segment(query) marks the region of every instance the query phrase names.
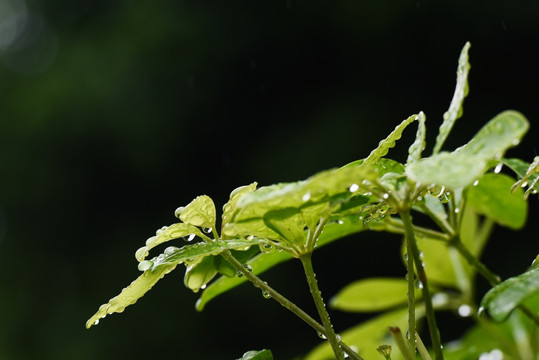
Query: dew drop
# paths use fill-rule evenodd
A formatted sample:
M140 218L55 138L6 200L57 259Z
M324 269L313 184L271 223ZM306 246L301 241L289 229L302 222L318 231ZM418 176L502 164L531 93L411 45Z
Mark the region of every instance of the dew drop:
M389 194L388 193L384 193L382 197L385 199L388 199L389 198Z
M247 271L252 272L253 270L252 266L248 264L243 264L243 266Z
M162 227L156 231L156 236L158 236L162 234L168 227L166 226L164 226Z
M460 209L459 208L455 208L454 212L457 213L461 212L460 211Z
M195 234L191 234L187 237L187 241L189 241L189 242L193 240L195 238Z
M502 360L503 358L503 354L499 349L495 349L490 352L490 356L492 360Z
M494 173L497 174L501 172L503 165L504 164L501 163L497 164L494 170Z
M343 220L338 220L337 223L341 225L345 223L344 222Z
M152 246L152 245L155 241L156 240L156 236L153 236L147 239L145 244L147 245L145 246Z
M354 183L355 184L353 184L349 187L349 191L352 193L357 191L358 189L359 191L359 185Z
M528 182L526 181L522 183L521 187L524 188L528 186Z
M485 314L485 309L484 307L480 307L478 310L478 316L484 316Z
M305 193L302 197L302 201L306 202L307 201L311 198L311 194L312 193L309 192Z
M93 325L98 325L99 323L99 319L95 320L95 321Z
M173 246L171 246L167 247L164 251L164 252L166 255L170 255L174 253L174 252L179 249L178 248Z
M175 211L174 215L176 216L174 217L180 218L181 213L185 210L185 207L178 207Z
M317 333L318 337L325 340L326 338L326 337L322 332L318 331Z
M512 145L515 146L519 145L520 141L520 140L516 138L516 140L515 138L512 142Z
M408 255L406 252L403 256L404 260L407 261L408 259Z
M472 311L471 307L465 303L458 308L458 312L459 316L464 317L468 317L471 315Z
M237 271L236 275L238 278L242 278L244 275L241 271Z
M212 228L208 227L209 228L204 228L203 231L208 234L212 232L213 230Z
M148 248L145 246L138 249L135 254L135 258L140 261L144 260L148 253Z
M479 180L475 180L473 184L473 186L477 186L479 184Z
M151 268L154 264L152 261L148 260L144 260L138 264L138 270L143 272Z
M268 291L263 290L262 292L262 296L266 299L270 299L271 297L271 296Z
M270 243L261 243L263 244L259 244L260 251L263 253L267 253L271 252L274 248L274 246Z
M207 284L202 284L204 285L201 285L200 289L204 290L207 286Z

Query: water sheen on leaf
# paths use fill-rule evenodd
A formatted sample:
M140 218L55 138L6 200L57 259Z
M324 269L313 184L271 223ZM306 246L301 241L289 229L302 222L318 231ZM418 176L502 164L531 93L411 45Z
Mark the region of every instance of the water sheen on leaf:
M519 275L506 280L492 288L483 298L481 302L481 306L488 310L488 314L496 321L503 321L510 315L513 310L528 298L539 292L539 266L532 266L529 270Z
M242 186L237 188L231 192L229 200L223 207L222 222L222 226L223 226L231 221L233 214L236 209L236 205L240 198L249 193L255 190L257 186L257 182L254 182L248 185Z
M425 142L426 134L426 127L425 123L426 121L426 117L424 113L420 112L417 117L418 123L418 127L415 140L413 144L409 148L409 155L407 159L407 163L411 163L417 161L421 158L421 155L426 146L426 140Z
M470 65L468 59L468 52L471 45L468 41L461 51L458 64L457 73L457 81L454 94L448 110L444 113L443 118L444 121L440 127L439 131L433 151L434 154L438 153L450 132L457 119L461 117L464 109L462 108L463 102L468 93L468 74L470 69Z
M155 247L163 243L179 238L188 236L192 234L198 236L202 236L201 231L196 227L192 225L183 223L176 223L167 227L163 227L156 232L156 235L148 239L145 246L137 250L135 256L139 262L143 261L148 255L150 250Z
M236 360L273 360L273 356L271 351L266 349L258 351L248 351L240 358Z
M181 211L179 218L185 223L204 228L214 229L216 221L216 210L213 201L210 197L205 195L201 195L196 198Z
M517 192L511 193L511 187L515 181L509 176L502 174L494 174L490 173L482 176L478 181L476 185L469 188L467 192L467 199L470 206L478 213L489 217L499 224L514 229L519 229L523 227L526 221L527 215L527 203L524 199L520 188Z

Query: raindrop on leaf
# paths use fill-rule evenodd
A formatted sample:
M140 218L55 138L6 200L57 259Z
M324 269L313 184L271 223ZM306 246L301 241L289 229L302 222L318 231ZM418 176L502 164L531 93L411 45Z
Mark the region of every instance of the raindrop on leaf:
M152 261L148 260L144 260L138 264L138 270L143 272L151 268L154 264Z

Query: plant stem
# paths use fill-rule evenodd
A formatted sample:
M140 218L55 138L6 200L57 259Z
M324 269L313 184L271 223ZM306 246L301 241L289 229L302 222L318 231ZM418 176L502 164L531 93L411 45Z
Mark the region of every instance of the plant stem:
M416 350L415 339L413 335L416 333L416 326L415 303L415 282L414 261L412 243L409 237L407 235L406 239L407 253L406 266L408 270L407 274L408 294L408 344L409 352L415 356Z
M312 264L312 258L311 260L312 253L301 254L300 259L303 265L304 270L311 294L323 325L326 331L326 337L330 344L337 359L340 360L344 360L344 354L340 346L329 317L328 313L321 295Z
M235 269L243 274L247 279L253 283L255 287L259 288L268 293L272 298L278 302L284 307L289 310L318 332L327 337L326 329L312 317L292 302L268 285L267 283L245 268L229 251L226 251L221 254L224 259L232 265ZM356 352L347 345L341 341L339 341L341 347L349 356L353 360L363 360Z
M416 352L410 352L409 348L407 347L405 342L404 337L399 327L389 327L390 334L391 334L395 342L401 353L405 359L406 360L414 360L415 356L412 354Z
M420 258L419 250L416 241L411 217L409 208L404 208L399 212L403 222L407 242L411 245L413 260L415 264L418 275L425 304L427 320L433 348L436 360L443 360L442 347L439 330L437 326L432 302L432 298L429 289L427 278L423 264ZM413 273L413 267L408 271ZM414 338L415 331L410 337Z

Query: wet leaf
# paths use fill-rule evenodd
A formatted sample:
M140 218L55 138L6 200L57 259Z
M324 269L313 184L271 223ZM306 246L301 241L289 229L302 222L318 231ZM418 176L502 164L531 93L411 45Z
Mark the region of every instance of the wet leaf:
M335 309L352 312L367 312L384 310L399 305L405 304L407 300L408 285L406 280L402 278L369 278L356 281L346 286L337 293L330 301L330 306Z
M507 159L507 162L512 165L516 165L514 170L520 178L512 187L512 191L516 191L520 187L528 187L524 195L526 199L531 193L535 193L539 192L539 156L535 156L533 163L529 164L526 168L523 167L527 165L527 163L521 160L517 159Z
M487 292L481 302L481 307L487 309L490 316L496 321L503 321L510 315L513 310L527 299L539 292L539 266L531 266L529 270L517 276L508 279L497 285Z
M444 346L444 350L443 352L445 360L464 360L479 359L482 354L489 353L494 350L497 350L500 346L500 342L490 336L489 332L480 326L476 325L469 330L462 336L458 339ZM503 331L507 333L507 337L511 336L509 331ZM497 327L488 325L490 328Z
M465 188L473 184L474 181L484 173L487 164L486 160L479 156L456 152L450 153L446 152L442 152L414 163L410 164L406 167L406 173L410 179L425 185L434 184L444 186L451 190L461 188Z
M426 140L425 142L426 134L426 127L425 122L426 118L424 113L420 112L417 117L418 123L418 127L414 143L410 146L409 151L409 155L406 163L411 163L417 161L421 158L421 155L426 146Z
M407 329L407 309L396 310L374 318L341 333L343 342L350 346L357 348L358 354L365 359L380 359L377 347L382 344L388 344L397 349L389 333L388 327L398 327L402 329ZM305 358L305 360L332 360L335 358L331 347L328 342L324 342L311 351ZM393 360L402 359L400 352L394 351L391 356ZM418 311L419 318L422 311Z
M300 210L296 208L286 208L284 209L270 211L265 214L263 218L264 224L270 229L277 233L282 238L293 244L302 244L304 239L304 227L307 225ZM319 218L324 215L314 214Z
M329 223L324 227L324 231L321 235L316 245L316 250L335 241L343 238L347 236L364 230L362 223L356 216L348 218L342 218L341 223L335 222ZM216 297L230 290L247 281L246 277L233 277L231 278L222 276L217 279L208 285L197 302L196 307L197 311L202 311L207 303ZM293 258L289 253L274 250L268 253L262 253L247 261L242 261L248 264L253 268L253 273L257 275L261 274L267 270L283 262Z
M206 286L206 284L210 282L217 273L217 267L215 263L216 258L212 256L201 258L198 262L188 265L184 278L184 285L191 290L196 293L202 288Z
M368 166L373 164L383 157L388 153L389 149L395 147L396 141L400 139L404 130L408 125L414 121L420 119L416 114L411 116L406 119L393 130L385 139L381 141L376 149L374 149L364 161L363 165Z
M216 211L215 206L212 199L209 196L203 195L197 197L189 204L179 212L179 218L185 223L199 227L207 229L215 229L216 217Z
M155 247L163 243L176 239L193 235L194 236L202 236L201 231L195 226L183 223L176 223L167 227L163 227L156 232L156 235L148 239L145 246L137 250L135 256L139 262L143 261L148 255L150 250Z
M438 153L441 149L442 146L452 129L457 119L461 117L463 112L463 102L468 93L468 74L470 69L470 65L468 59L468 52L471 45L468 41L461 51L458 64L457 73L457 81L455 91L448 111L444 113L443 118L444 121L440 127L439 131L433 151L434 154Z
M514 229L519 229L523 227L526 221L527 215L527 203L523 197L522 190L519 189L518 192L512 193L511 188L515 181L510 177L504 174L494 174L490 173L482 176L478 181L476 185L469 188L467 192L467 198L469 205L479 214L484 215L492 219L499 224Z
M168 247L164 253L150 260L146 260L138 264L140 269L144 270L144 273L140 276L127 287L123 289L119 295L111 299L108 303L101 306L96 314L89 319L85 326L88 328L97 323L95 322L109 314L117 312L123 312L126 307L133 304L148 291L165 275L174 270L177 265L186 262L195 262L199 259L207 256L216 255L224 251L232 249L243 249L254 245L258 245L258 241L236 240L225 241L219 240L214 242L198 243L190 245L186 245L181 248Z
M229 201L223 206L222 225L223 226L228 223L229 223L232 217L234 212L236 209L236 205L240 198L249 193L254 191L258 183L254 182L249 185L239 187L232 191L230 195Z
M496 159L500 160L507 149L517 145L529 128L529 124L527 120L521 113L512 110L508 110L499 114L482 127L478 133L465 145L457 151L467 154L479 156L486 160Z
M248 351L240 358L236 360L273 360L273 356L270 350L266 350L254 351Z

